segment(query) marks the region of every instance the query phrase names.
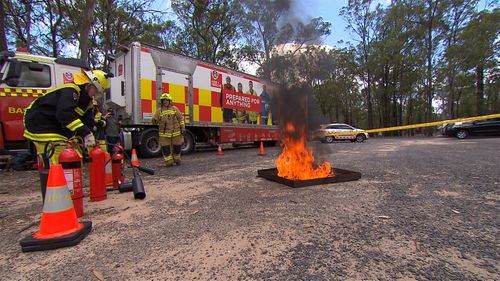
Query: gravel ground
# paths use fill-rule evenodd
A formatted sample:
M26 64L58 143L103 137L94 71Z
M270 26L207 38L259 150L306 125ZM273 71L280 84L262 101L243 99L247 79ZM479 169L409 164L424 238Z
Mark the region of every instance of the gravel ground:
M401 138L371 139L364 143L337 142L332 144L313 143L319 158L331 161L335 167L362 172L360 181L294 189L256 177L258 169L273 167L280 148L267 148L265 157L260 157L256 148L227 149L224 156L216 156L214 151L196 153L184 157L181 167L163 168L160 159L140 159L142 164L156 169L157 175L143 177L147 193L146 200L134 201L132 194L109 193L106 201L95 203L85 202L85 220L92 220L94 227L88 237L75 247L42 252L22 253L17 241L37 230L41 207L37 172L0 172L0 187L0 280L334 280L382 280L405 279L428 280L498 280L500 173L500 138L473 138L461 141L453 138Z

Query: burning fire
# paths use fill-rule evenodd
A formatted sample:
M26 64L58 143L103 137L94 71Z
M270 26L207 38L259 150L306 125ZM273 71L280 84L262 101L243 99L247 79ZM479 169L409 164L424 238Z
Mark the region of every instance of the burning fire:
M277 160L274 160L278 170L278 176L292 180L303 180L321 178L330 176L334 176L332 170L331 164L327 161L323 162L320 166L314 167L314 157L311 150L306 147L305 129L297 130L292 123L286 123L282 137L282 141L283 149Z

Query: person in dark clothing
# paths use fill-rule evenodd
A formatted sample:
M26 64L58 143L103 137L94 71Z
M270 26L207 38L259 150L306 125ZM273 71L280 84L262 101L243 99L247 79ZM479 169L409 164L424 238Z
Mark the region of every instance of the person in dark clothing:
M105 132L108 149L108 150L111 154L116 143L118 143L120 139L120 126L121 120L115 116L114 111L112 108L108 108L107 111L106 116L105 114L104 118L106 121L106 127Z
M97 101L93 99L93 108L92 113L94 117L94 122L93 126L88 126L91 127L91 128L97 143L101 148L104 152L109 152L106 147L105 132L106 122L103 115L102 114Z
M223 121L226 122L233 122L234 115L233 113L233 109L228 108L224 108L223 103L223 94L229 92L235 92L235 88L231 84L231 78L228 76L226 76L226 84L223 85L221 92L220 98L220 102L221 108L223 112Z

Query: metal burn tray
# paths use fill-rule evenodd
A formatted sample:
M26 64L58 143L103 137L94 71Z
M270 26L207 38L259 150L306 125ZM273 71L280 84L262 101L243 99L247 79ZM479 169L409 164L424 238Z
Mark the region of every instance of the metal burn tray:
M357 180L361 178L361 173L337 168L333 168L333 172L335 176L331 177L320 178L307 180L291 180L278 176L277 168L266 169L258 170L258 176L259 176L268 180L277 182L288 186L294 188L309 186L327 184L344 182Z

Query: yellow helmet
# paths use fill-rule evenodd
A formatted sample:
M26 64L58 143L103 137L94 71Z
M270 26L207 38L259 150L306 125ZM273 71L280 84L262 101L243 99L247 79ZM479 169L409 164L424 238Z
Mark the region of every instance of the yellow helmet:
M103 71L99 70L94 70L90 71L84 71L84 73L78 73L74 74L74 83L78 85L82 85L84 84L91 83L97 88L98 92L103 93L104 91L105 90L110 88L110 86L109 75Z
M165 99L168 100L172 101L172 99L171 95L167 93L163 93L160 97L160 101L165 100Z
M77 85L81 85L85 84L90 83L90 81L88 77L83 73L75 73L73 76L73 82Z
M110 82L108 78L108 74L101 70L94 70L90 73L86 71L86 74L90 79L93 85L97 88L100 93L101 93L105 92L103 91L110 88Z

